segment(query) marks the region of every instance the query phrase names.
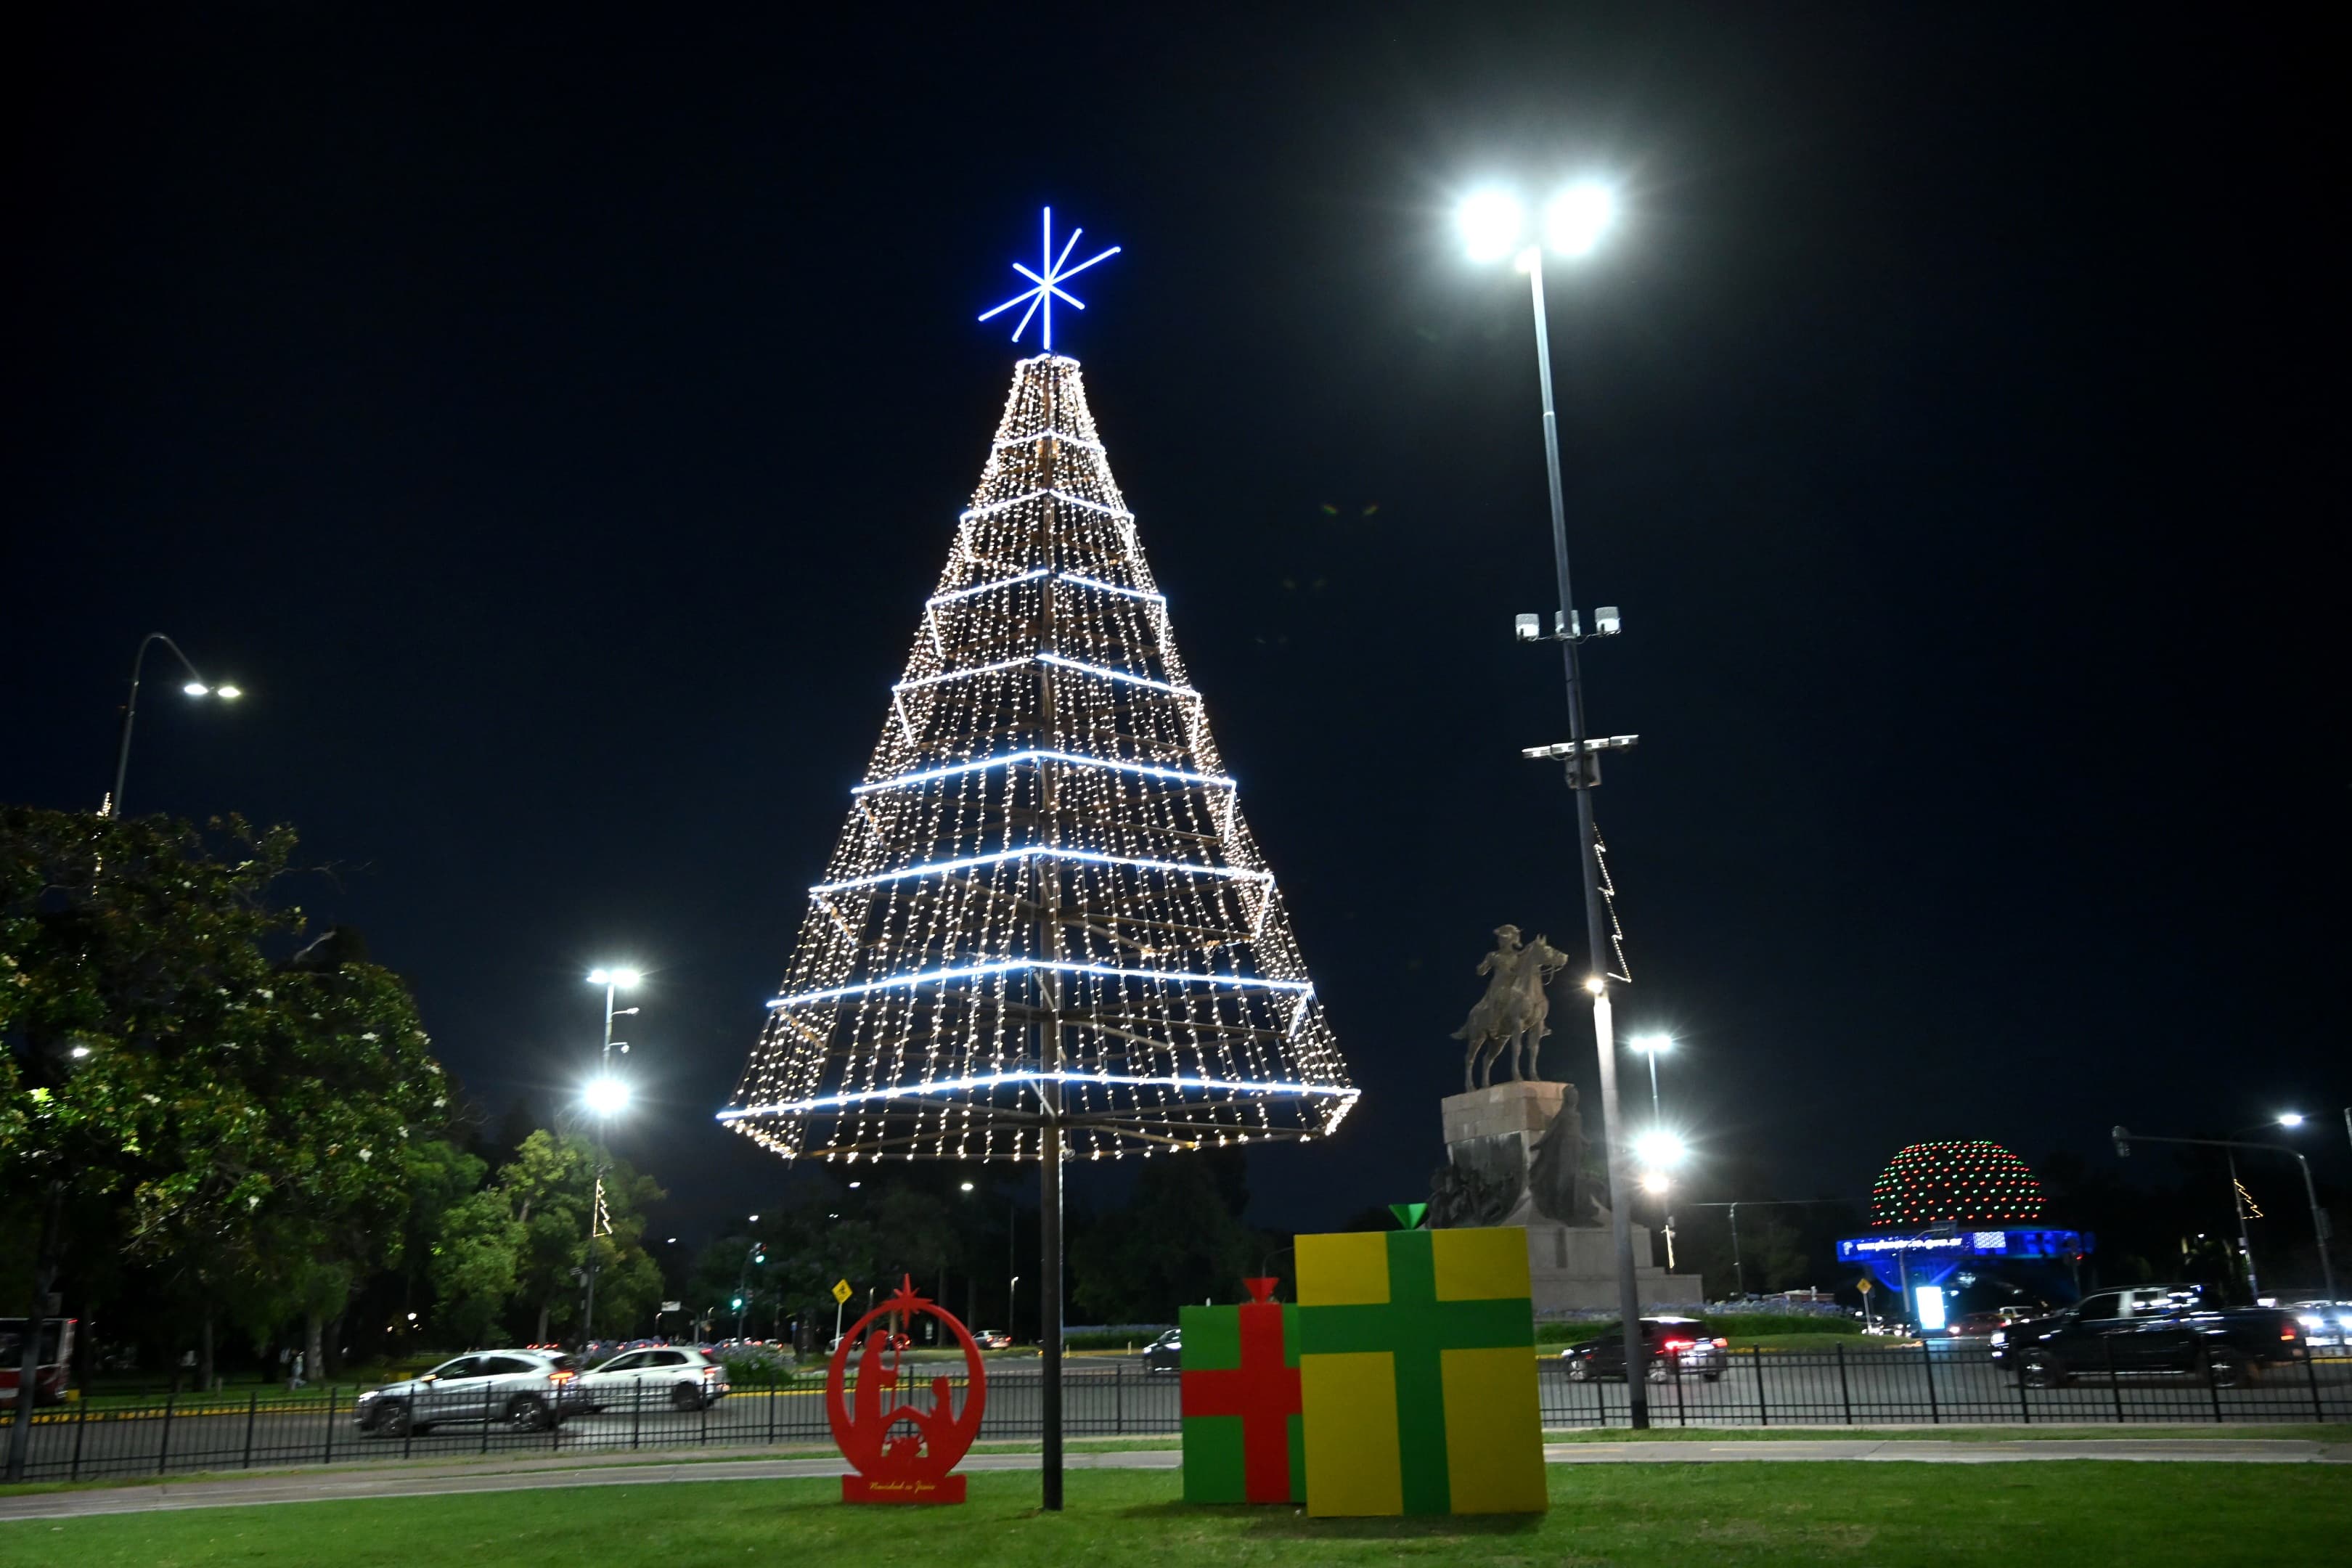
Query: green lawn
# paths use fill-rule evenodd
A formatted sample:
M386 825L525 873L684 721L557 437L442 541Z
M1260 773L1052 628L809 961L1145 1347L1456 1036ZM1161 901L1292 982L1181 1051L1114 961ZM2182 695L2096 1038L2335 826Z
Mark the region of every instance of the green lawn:
M0 1523L0 1563L75 1568L333 1563L341 1568L478 1562L507 1568L766 1563L1021 1564L1370 1563L1400 1561L1634 1565L1853 1563L1870 1568L2029 1562L2263 1565L2330 1560L2352 1530L2352 1477L2332 1467L2091 1463L1931 1467L1877 1464L1554 1467L1551 1513L1535 1518L1412 1521L1313 1521L1294 1509L1187 1508L1173 1473L1091 1472L1069 1477L1069 1510L1056 1518L1035 1511L1036 1480L1027 1474L975 1474L968 1506L926 1510L843 1507L834 1481L686 1483L216 1510L86 1520Z

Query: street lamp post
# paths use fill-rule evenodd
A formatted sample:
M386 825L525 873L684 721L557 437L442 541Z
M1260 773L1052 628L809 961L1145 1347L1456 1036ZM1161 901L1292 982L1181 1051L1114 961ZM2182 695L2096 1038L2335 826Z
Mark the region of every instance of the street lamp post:
M129 757L146 652L152 645L161 642L180 662L189 677L182 689L192 698L215 697L231 702L244 695L239 686L225 683L215 685L205 679L173 638L160 632L152 632L142 638L135 654L121 722L114 782L100 815L112 820L121 818Z
M608 1124L611 1117L627 1105L628 1087L612 1075L616 992L623 988L634 988L643 978L635 969L600 967L590 972L587 980L604 988L604 1033L597 1077L589 1084L586 1098L596 1121L596 1160L587 1247L586 1276L582 1340L583 1345L593 1339L596 1281L599 1269L597 1238L610 1230L603 1183L609 1165ZM625 1055L626 1042L619 1043Z
M1570 738L1567 747L1540 747L1535 755L1566 757L1568 781L1576 803L1590 968L1586 987L1591 998L1608 1164L1612 1221L1632 1426L1644 1429L1649 1424L1640 1310L1630 1231L1630 1182L1620 1111L1601 873L1591 791L1599 782L1598 752L1613 742L1588 742L1578 651L1582 637L1572 593L1543 279L1543 258L1547 247L1566 258L1589 254L1613 218L1613 199L1604 187L1586 183L1570 188L1548 210L1543 241L1522 246L1524 219L1517 200L1499 193L1484 193L1465 203L1460 216L1471 259L1491 261L1512 256L1529 279L1541 402L1558 606L1553 637L1561 646ZM1534 641L1533 627L1523 623L1521 636Z
M2129 1157L2131 1142L2150 1142L2182 1145L2221 1147L2228 1151L2256 1149L2286 1153L2296 1160L2302 1174L2327 1298L2332 1301L2337 1294L2329 1247L2330 1226L2325 1211L2319 1205L2308 1160L2298 1151L2284 1144L2228 1140L2160 1137L2134 1133L2127 1128L2118 1124L2110 1130L2119 1157ZM2231 1163L2234 1197L2235 1182L2233 1156ZM2248 1253L2249 1279L2252 1285L2252 1259Z

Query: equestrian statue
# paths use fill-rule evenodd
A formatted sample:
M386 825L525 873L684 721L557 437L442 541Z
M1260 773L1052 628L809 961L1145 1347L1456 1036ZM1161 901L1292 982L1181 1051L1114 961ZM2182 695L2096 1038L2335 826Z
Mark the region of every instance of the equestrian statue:
M1474 1007L1464 1027L1451 1037L1466 1042L1464 1092L1488 1085L1497 1054L1509 1056L1512 1080L1537 1078L1537 1052L1548 1032L1546 986L1570 959L1540 935L1524 947L1517 927L1507 923L1496 929L1497 947L1481 961L1476 973L1491 976L1486 993Z

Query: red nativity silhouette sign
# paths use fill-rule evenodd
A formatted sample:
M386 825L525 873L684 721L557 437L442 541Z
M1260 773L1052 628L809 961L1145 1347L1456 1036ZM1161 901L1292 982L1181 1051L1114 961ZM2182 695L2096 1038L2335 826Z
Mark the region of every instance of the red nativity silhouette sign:
M950 1473L965 1455L978 1434L986 1399L985 1365L977 1344L961 1321L913 1290L910 1279L903 1277L900 1289L860 1318L833 1351L826 1388L827 1417L837 1446L858 1474L843 1476L843 1501L856 1503L945 1504L965 1501L966 1477ZM903 1402L900 1361L907 1336L893 1330L899 1321L909 1326L918 1314L935 1318L944 1324L962 1349L969 1383L961 1412L954 1410L949 1377L933 1377L928 1405ZM856 1382L854 1395L845 1389L852 1350L857 1351Z

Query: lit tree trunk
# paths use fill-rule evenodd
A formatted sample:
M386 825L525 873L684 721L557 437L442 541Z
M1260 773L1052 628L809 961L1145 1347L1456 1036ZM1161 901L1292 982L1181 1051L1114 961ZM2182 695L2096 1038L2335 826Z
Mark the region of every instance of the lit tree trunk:
M215 1374L215 1309L209 1299L205 1303L200 1321L199 1357L197 1372L199 1391L210 1391Z
M549 1341L551 1304L543 1300L540 1307L537 1321L537 1329L533 1342L543 1344Z
M324 1380L324 1360L323 1356L324 1325L321 1316L316 1310L306 1314L305 1325L304 1373L306 1378Z

